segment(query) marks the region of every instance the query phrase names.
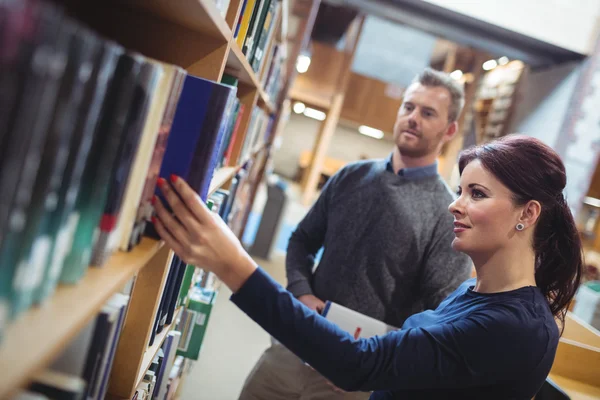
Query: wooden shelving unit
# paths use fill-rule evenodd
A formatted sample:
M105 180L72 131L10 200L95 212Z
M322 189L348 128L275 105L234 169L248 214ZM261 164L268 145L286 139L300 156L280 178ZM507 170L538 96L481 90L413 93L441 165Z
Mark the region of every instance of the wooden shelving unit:
M145 238L135 249L128 253L120 252L114 255L103 268L90 268L81 282L75 285L61 286L48 302L41 307L32 309L17 319L8 329L0 345L0 399L4 399L17 388L27 383L32 376L43 369L95 315L103 306L110 296L122 288L158 251L162 246L162 242Z
M109 298L135 277L127 312L116 351L110 378L107 399L130 399L168 333L175 328L176 320L182 310L178 309L172 325L164 328L151 347L147 345L173 253L160 242L145 238L132 252L118 252L101 268L90 268L80 283L70 286L61 286L44 306L31 309L10 325L0 345L0 399L6 398L29 383L33 376L47 367L88 322L92 320ZM102 36L147 57L181 66L193 75L219 82L226 71L240 80L237 96L248 111L258 106L272 115L277 114L279 105L273 103L260 83L260 74L255 73L233 37L232 31L241 11L242 0L231 0L227 14L224 18L212 0L120 0L82 2L75 0L57 0L63 4L68 12ZM232 155L232 164L214 172L209 191L213 193L219 188L226 186L248 160L238 160L250 120L250 112L246 112L241 120ZM257 156L267 150L275 132L273 129L270 139L252 151L249 158L255 158L261 175L269 154ZM287 37L279 26L275 37ZM280 25L288 18L279 18L276 23Z
M243 54L236 41L232 39L230 44L231 48L228 57L226 67L226 72L231 74L237 76L242 83L248 84L257 89L260 104L264 105L269 112L271 113L275 112L275 107L261 85L256 74L252 69L245 55Z

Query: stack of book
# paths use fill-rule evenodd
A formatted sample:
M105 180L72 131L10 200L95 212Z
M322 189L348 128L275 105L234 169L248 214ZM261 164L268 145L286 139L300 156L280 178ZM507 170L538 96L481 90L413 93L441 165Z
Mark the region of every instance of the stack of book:
M238 20L235 26L234 37L238 45L248 60L253 70L257 73L262 69L266 59L265 54L268 50L274 35L276 22L281 11L281 1L277 0L243 0L242 7Z
M129 296L117 292L108 301L94 320L90 322L54 361L47 370L35 376L27 391L18 395L17 399L32 393L51 399L84 399L103 400L107 394L108 383L117 345L124 320L129 300Z

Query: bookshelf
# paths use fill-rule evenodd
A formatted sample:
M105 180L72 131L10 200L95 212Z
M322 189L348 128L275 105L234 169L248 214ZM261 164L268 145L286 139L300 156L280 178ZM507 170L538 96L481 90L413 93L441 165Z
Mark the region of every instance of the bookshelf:
M52 361L97 314L111 296L120 291L130 280L135 279L116 351L109 382L107 399L130 399L168 333L174 328L182 309L178 309L172 324L157 335L152 346L147 345L173 253L159 241L146 238L130 252L117 251L102 268L88 268L85 277L76 284L59 286L55 293L43 306L31 308L10 324L0 345L0 399L6 398L28 384L35 375L50 365ZM253 159L260 176L251 183L255 186L261 181L275 129L271 130L269 137L252 151L246 159L240 160L240 154L251 120L251 109L259 107L274 117L281 111L261 85L264 66L256 74L232 35L241 11L243 0L232 0L224 16L212 0L127 0L123 2L114 0L85 2L74 0L51 0L63 6L71 16L89 27L98 34L144 56L184 68L188 74L219 82L225 72L239 79L237 96L247 109L241 120L233 147L231 163L215 171L210 183L209 194L225 187L248 161ZM276 20L273 38L268 46L270 52L275 39L280 42L287 37L283 23L286 19L279 16ZM253 205L251 197L244 206L248 209ZM289 0L276 0L285 3Z
M175 2L164 0L154 0L150 1L142 0L127 0L124 2L134 9L146 11L160 19L168 21L196 32L205 34L210 36L227 40L231 39L232 33L230 28L226 22L221 16L213 0L179 0Z
M0 368L3 372L0 376L0 399L7 398L10 393L27 382L35 374L44 368L56 356L87 322L91 320L111 295L119 290L163 247L162 242L144 238L141 244L129 253L119 252L110 259L106 266L100 269L90 268L81 282L71 286L61 286L43 307L32 309L10 325L0 345Z

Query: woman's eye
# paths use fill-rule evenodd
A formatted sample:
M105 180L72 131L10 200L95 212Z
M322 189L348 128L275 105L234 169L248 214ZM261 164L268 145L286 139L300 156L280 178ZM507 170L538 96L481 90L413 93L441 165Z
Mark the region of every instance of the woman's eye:
M484 193L476 189L475 188L472 192L472 197L475 198L482 198L486 197Z

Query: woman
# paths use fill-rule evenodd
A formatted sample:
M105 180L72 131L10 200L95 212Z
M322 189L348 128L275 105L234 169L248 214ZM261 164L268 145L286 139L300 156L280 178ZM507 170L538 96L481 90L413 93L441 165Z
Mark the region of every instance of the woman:
M233 292L232 301L278 340L342 390L374 391L371 399L429 399L450 398L507 399L531 399L543 383L552 366L560 334L556 319L563 323L566 310L579 284L582 265L581 245L573 218L562 193L566 183L565 168L558 155L542 142L527 136L511 135L494 142L464 151L458 163L461 176L458 198L448 207L455 219L453 248L471 256L478 276L464 283L435 309L408 318L401 330L377 337L358 340L302 305L258 268L223 221L209 212L196 195L182 180L172 176L172 187L163 180L159 183L177 218L173 218L160 201L156 201L158 219L154 219L157 230L171 248L187 262L213 271Z

